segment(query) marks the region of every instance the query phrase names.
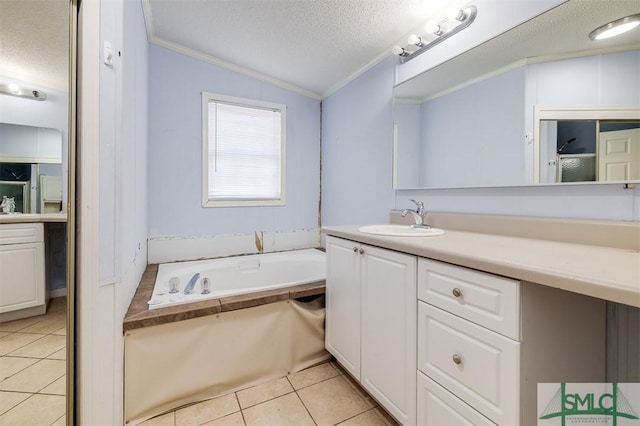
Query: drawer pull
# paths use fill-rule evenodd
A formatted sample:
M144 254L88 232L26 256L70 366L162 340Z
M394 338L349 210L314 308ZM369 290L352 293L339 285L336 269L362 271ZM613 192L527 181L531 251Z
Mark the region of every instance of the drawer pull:
M364 249L361 248L359 251L359 252L361 255L365 253Z
M452 358L454 363L458 365L462 363L462 360L460 356L456 354L454 354Z
M358 248L357 247L353 247L353 252L356 253L358 252Z
M462 296L462 293L460 289L458 288L454 288L452 292L453 295L457 298Z

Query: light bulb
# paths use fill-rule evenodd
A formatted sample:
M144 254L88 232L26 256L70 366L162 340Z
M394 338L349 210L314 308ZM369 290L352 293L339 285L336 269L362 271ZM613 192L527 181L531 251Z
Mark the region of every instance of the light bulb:
M15 94L20 94L21 92L20 88L17 84L11 83L8 86L9 91L10 91Z
M619 19L611 22L596 29L589 34L589 37L593 40L601 40L610 38L621 34L633 29L640 24L640 14L636 14Z
M465 12L458 7L456 6L451 6L447 11L447 17L448 19L453 21L455 20L459 21L463 21L466 15Z
M415 45L421 47L423 44L422 38L414 34L413 34L408 37L408 44L413 45Z
M432 33L436 35L441 35L442 33L441 27L437 23L433 21L429 21L425 26L425 31L428 33Z
M407 54L405 49L397 45L392 48L392 52L394 55L403 56Z

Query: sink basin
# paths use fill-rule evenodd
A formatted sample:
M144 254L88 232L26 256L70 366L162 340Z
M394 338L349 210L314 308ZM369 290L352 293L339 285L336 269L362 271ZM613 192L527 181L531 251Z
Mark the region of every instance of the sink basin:
M370 225L361 227L357 230L364 233L379 235L390 236L417 237L434 236L445 234L442 229L432 228L412 228L406 225L383 224L385 225Z

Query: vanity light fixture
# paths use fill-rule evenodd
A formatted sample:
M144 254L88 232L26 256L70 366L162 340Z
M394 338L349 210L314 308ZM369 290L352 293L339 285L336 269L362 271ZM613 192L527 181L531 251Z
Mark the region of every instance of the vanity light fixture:
M621 18L601 26L594 30L589 34L589 38L594 41L607 39L624 33L631 30L639 25L640 25L640 14L636 14Z
M396 46L391 50L394 54L399 56L400 63L404 63L410 60L469 26L475 19L477 15L477 8L474 4L461 9L459 8L449 11L448 17L440 22L428 21L425 27L426 34L422 36L415 35L411 35L408 40L409 45L404 48L400 46Z
M46 100L47 96L45 92L32 88L22 87L16 84L12 83L0 83L0 94L19 97L32 100L42 101Z

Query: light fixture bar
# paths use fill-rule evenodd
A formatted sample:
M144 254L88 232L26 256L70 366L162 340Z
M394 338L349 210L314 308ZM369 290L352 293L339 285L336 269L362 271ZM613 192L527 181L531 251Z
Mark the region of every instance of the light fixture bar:
M32 100L43 101L47 99L46 93L40 90L31 88L24 87L13 83L0 83L0 94L18 97Z
M413 51L397 46L393 48L393 53L398 55L401 64L405 63L421 54L471 25L477 16L477 8L474 4L459 10L455 18L450 18L439 24L433 23L434 27L432 35L435 35L435 38L429 41L425 40L426 37L417 37L420 41L420 45L410 42L414 41L413 36L409 43L413 46L418 46L417 50ZM458 23L453 28L446 28L444 24L450 22Z

